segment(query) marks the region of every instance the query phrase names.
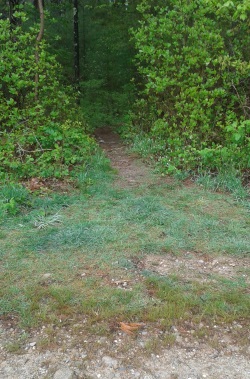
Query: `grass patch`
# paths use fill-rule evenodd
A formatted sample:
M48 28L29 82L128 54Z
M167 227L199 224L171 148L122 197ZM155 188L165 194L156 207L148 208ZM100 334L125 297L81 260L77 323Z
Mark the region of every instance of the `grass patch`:
M246 268L246 260L249 255L250 237L249 214L247 208L235 202L232 196L221 193L214 193L197 186L186 187L176 181L155 186L150 185L132 189L115 189L112 185L114 174L110 168L108 160L101 153L90 162L86 171L77 175L75 189L69 194L58 192L40 196L32 196L19 187L17 191L12 188L3 187L1 199L15 199L17 213L2 208L0 215L1 263L1 317L17 316L20 324L24 327L36 326L47 323L58 323L62 316L72 320L78 317L87 318L90 332L106 333L109 320L129 320L160 324L163 329L184 320L216 320L221 323L249 318L250 306L246 281L212 273L210 281L202 282L193 279L185 282L181 277L157 273L144 267L146 257L153 255L182 257L188 250L209 258L225 256L235 259L238 272ZM166 337L166 344L173 344L174 336ZM39 228L34 220L40 220L46 226ZM52 218L60 214L60 223ZM100 324L99 328L94 327L95 323Z
M222 285L218 282L216 286L208 285L197 285L193 282L191 286L183 286L177 281L173 281L169 279L155 276L149 276L146 281L147 288L153 293L155 298L161 302L161 306L153 306L147 316L151 322L159 319L163 319L169 324L177 323L179 319L194 317L198 315L200 319L207 319L226 322L232 321L239 318L248 318L250 307L250 297L245 288L232 286L225 282Z
M228 169L220 170L217 174L205 173L200 174L197 179L197 183L200 184L209 190L230 192L237 201L243 201L249 199L249 193L242 183L242 179L239 173L231 168L232 169Z

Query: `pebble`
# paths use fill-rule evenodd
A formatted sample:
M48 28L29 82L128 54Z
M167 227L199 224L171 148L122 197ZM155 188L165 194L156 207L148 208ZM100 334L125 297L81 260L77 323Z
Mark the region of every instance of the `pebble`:
M106 366L114 368L117 368L118 364L118 361L115 359L111 357L107 356L103 356L102 359L102 361Z
M43 275L43 279L47 279L51 278L52 274L50 273L46 273Z
M182 343L183 342L183 338L181 336L177 334L175 339L177 343Z
M134 376L132 377L139 378L140 376L140 372L132 369L131 372L131 374Z
M71 369L67 368L60 368L62 369L57 370L54 375L53 379L76 379L76 377L74 373Z

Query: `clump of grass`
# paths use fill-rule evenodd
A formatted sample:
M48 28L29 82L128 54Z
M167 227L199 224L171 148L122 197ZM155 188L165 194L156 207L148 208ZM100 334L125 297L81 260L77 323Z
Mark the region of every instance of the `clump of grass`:
M57 194L56 192L45 196L35 196L33 199L32 204L34 211L41 210L47 215L50 214L54 213L61 209L67 208L71 205L75 204L79 197L79 195L76 191L71 193L70 197L68 194L58 192Z
M138 317L143 311L145 307L150 300L149 298L142 294L140 288L136 287L132 291L127 291L123 289L106 287L102 287L102 291L100 288L91 291L91 295L84 299L81 303L81 308L83 312L91 317L91 319L96 321L113 319L114 317L118 317L122 318L124 317L128 318Z
M115 241L116 239L116 229L114 228L97 223L83 221L81 224L76 224L71 226L67 225L55 228L51 228L56 224L58 224L58 220L50 217L43 220L37 225L42 227L37 229L43 229L43 233L40 233L39 238L34 234L29 235L24 244L24 246L29 248L29 250L38 251L55 250L62 247L75 248L83 247L84 250L90 250L92 251ZM51 225L50 229L46 228Z
M241 317L248 318L250 309L250 297L243 288L234 288L229 291L228 286L214 288L206 285L196 287L194 282L192 287L186 287L178 283L178 281L174 281L154 275L150 275L146 280L146 285L149 290L154 293L154 297L160 300L160 305L157 305L150 309L146 317L151 321L155 321L164 318L164 322L170 325L184 318L188 318L199 315L205 319L207 318L223 322L231 322Z
M18 204L26 204L28 199L29 199L29 191L23 186L19 184L6 184L0 187L0 199L7 201L9 201L13 198Z
M7 236L5 232L4 234L4 232L0 230L0 239L5 239Z
M62 221L62 215L61 215L57 213L56 214L48 216L39 215L34 221L34 226L39 229L44 229L50 226L53 226L61 223Z
M85 171L79 173L76 178L76 184L84 193L95 194L99 192L104 192L108 185L110 185L113 178L113 171L110 166L110 161L107 159L102 151L98 151L91 159L86 167Z
M196 180L197 183L203 186L207 189L215 191L219 191L218 190L232 193L232 194L236 200L241 201L246 200L250 195L247 190L242 183L242 179L238 171L231 169L220 170L217 174L207 173L201 173Z
M151 355L152 353L155 354L160 351L161 351L162 347L170 347L174 345L176 338L176 337L174 334L170 333L164 333L164 335L159 338L159 336L148 339L145 343L144 349L144 353L149 354Z
M6 184L0 187L0 221L1 223L1 218L3 218L5 214L11 215L13 216L19 213L20 211L22 206L26 206L30 205L29 202L29 198L30 196L28 190L24 187L18 184Z
M19 354L17 353L21 354L23 350L22 344L19 342L14 341L16 342L11 342L5 345L5 348L7 352L12 353Z
M131 151L137 153L142 157L147 159L151 158L153 160L155 156L155 155L159 155L161 151L165 151L165 149L166 145L164 141L160 140L161 139L157 140L153 139L146 135L142 133L136 135L133 140L133 144L131 148Z

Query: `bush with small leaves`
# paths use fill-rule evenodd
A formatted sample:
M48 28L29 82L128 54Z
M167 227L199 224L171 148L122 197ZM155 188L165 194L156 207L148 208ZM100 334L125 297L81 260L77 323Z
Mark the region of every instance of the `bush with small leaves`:
M48 46L44 40L39 45L39 62L35 60L36 38L38 29L36 25L28 28L24 26L27 20L25 13L20 12L16 14L22 22L14 28L8 20L0 20L0 72L0 179L13 176L22 178L35 176L46 177L54 176L58 178L68 174L75 164L84 164L96 148L95 142L86 134L87 126L85 121L77 121L77 110L75 104L75 96L72 88L63 86L60 76L61 67L57 62L55 57L48 52ZM37 74L40 78L37 84L34 79Z
M199 167L215 170L224 165L232 165L243 170L250 167L250 52L250 6L249 0L219 3L212 0L201 1L195 0L190 2L171 0L166 3L161 1L144 0L138 7L141 17L140 26L132 31L137 51L137 66L141 79L141 93L136 105L132 121L137 128L144 131L154 141L165 141L165 151L160 150L156 155L165 171L173 172L179 169L189 170Z

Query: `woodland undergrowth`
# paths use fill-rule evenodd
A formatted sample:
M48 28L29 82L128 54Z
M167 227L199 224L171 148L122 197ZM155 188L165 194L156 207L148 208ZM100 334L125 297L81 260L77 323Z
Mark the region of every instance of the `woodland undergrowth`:
M250 165L250 91L250 62L249 48L250 40L249 1L231 1L219 3L212 1L198 1L186 2L172 0L168 2L145 0L137 8L140 13L139 26L132 30L133 40L137 49L136 62L139 75L138 84L140 95L131 116L131 123L123 133L128 136L134 136L135 145L150 147L149 153L154 156L163 172L171 173L189 172L193 170L216 172L225 169L238 171L248 176Z

